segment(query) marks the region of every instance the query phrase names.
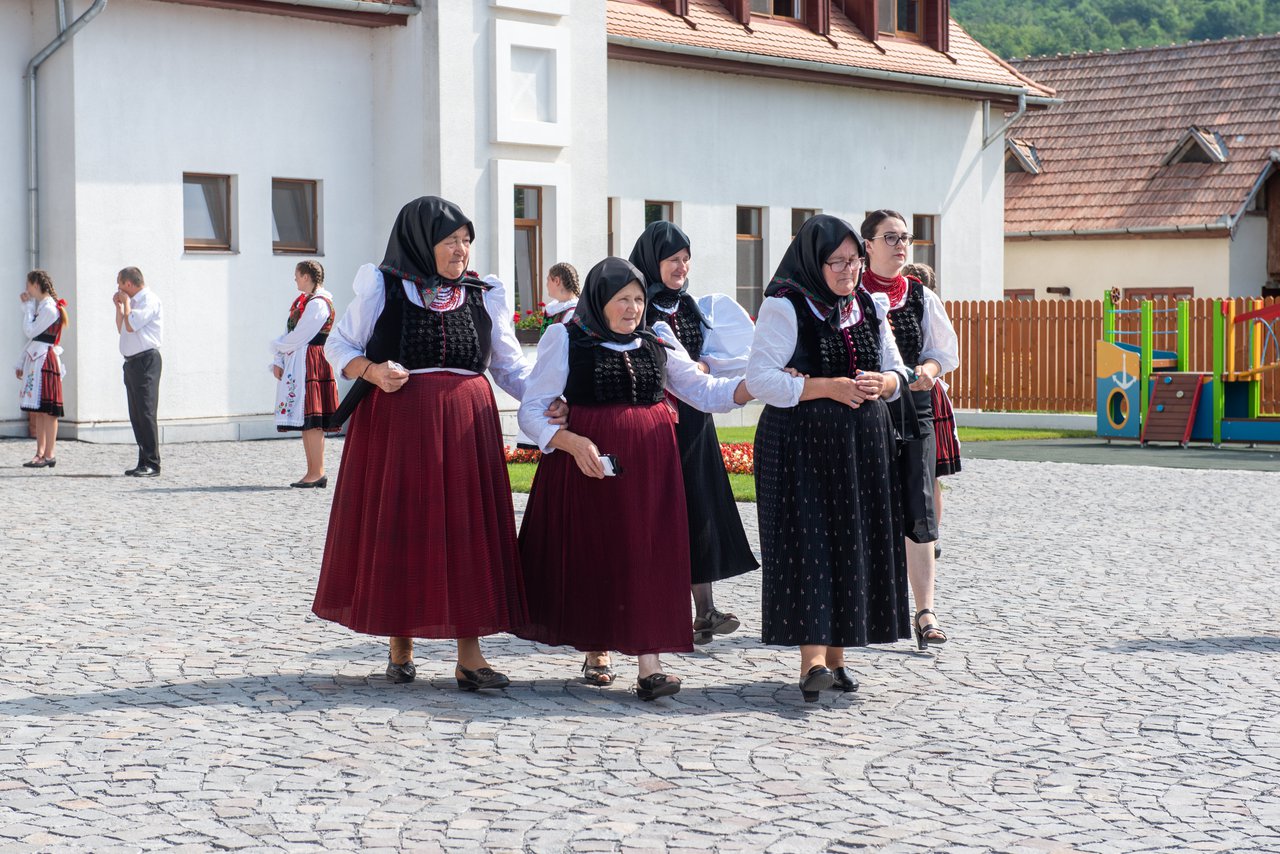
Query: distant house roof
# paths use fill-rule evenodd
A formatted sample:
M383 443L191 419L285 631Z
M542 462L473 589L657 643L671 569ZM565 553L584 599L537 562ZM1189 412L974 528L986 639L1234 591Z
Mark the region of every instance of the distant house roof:
M1280 34L1135 50L1028 59L1013 62L1020 72L1055 88L1064 103L1046 111L1025 115L1010 128L1010 135L1033 143L1043 168L1039 174L1010 170L1005 179L1005 228L1007 238L1121 231L1229 231L1275 166L1280 140Z
M953 20L949 20L947 53L941 52L924 43L902 38L868 39L842 11L838 3L831 4L829 33L822 35L797 22L774 19L752 19L748 27L737 21L720 0L689 0L685 17L676 16L655 0L608 0L607 22L610 57L809 80L875 88L912 89L959 97L984 98L1007 103L1020 90L1033 99L1051 99L1054 91L1027 78L979 44Z

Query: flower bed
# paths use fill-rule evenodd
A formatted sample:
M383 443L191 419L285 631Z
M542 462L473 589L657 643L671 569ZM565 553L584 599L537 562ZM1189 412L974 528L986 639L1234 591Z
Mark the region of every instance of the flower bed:
M721 449L727 473L735 474L754 474L754 457L753 444L748 442L740 443L721 443ZM507 463L538 463L542 457L541 452L535 449L525 449L509 447L504 447Z

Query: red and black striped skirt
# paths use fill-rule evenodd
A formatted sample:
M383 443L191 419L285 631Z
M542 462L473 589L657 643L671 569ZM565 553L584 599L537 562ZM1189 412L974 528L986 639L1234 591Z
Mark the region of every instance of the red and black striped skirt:
M961 471L961 450L953 407L946 392L940 384L935 384L932 391L932 402L934 413L934 426L936 441L936 476L952 475Z
M41 372L41 385L40 404L38 409L30 410L57 417L64 416L63 386L60 363L54 350L50 348L46 353Z

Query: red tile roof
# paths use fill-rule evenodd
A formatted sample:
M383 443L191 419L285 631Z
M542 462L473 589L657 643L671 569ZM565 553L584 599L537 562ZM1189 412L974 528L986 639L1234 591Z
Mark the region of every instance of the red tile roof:
M1265 36L1126 51L1029 59L1014 62L1019 71L1055 88L1064 104L1021 118L1008 133L1034 144L1044 168L1043 174L1006 173L1005 234L1181 226L1187 229L1212 224L1221 227L1239 212L1269 160L1269 151L1280 146L1280 36ZM1228 153L1226 163L1163 163L1194 127L1221 136Z
M1052 91L1026 78L981 46L952 19L949 32L950 50L946 55L924 44L907 39L883 38L878 42L870 41L833 3L829 38L816 34L800 23L770 19L753 19L749 29L737 22L719 0L690 0L687 19L693 26L649 0L608 0L607 31L611 38L620 37L788 60L800 60L842 67L918 75L948 81L962 81L1027 89L1031 96L1052 97Z

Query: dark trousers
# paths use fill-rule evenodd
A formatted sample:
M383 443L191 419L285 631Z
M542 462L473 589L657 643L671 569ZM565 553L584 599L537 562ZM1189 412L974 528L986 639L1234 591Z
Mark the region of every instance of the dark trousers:
M162 362L160 350L152 349L125 359L123 367L124 383L127 395L129 415L134 435L139 448L138 465L160 468L159 433L157 417L159 384L162 370Z

